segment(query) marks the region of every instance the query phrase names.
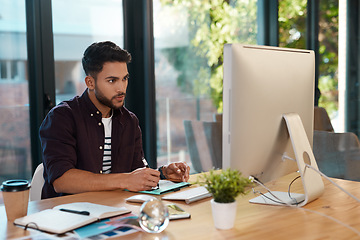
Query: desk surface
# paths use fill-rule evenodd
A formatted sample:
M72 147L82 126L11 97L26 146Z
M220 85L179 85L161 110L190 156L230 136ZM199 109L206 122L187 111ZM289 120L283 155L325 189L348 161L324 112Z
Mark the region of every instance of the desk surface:
M254 197L253 193L238 197L238 203L235 227L230 230L218 230L214 227L211 213L210 198L195 202L188 205L180 201L175 202L191 214L191 219L186 219L171 221L166 230L160 234L148 234L139 232L126 236L126 239L167 239L171 240L180 239L295 239L360 239L359 235L344 226L317 213L325 214L342 222L360 231L360 204L324 179L325 187L325 193L318 199L301 208L292 208L280 206L271 206L248 203L248 200ZM140 204L126 203L124 199L135 194L129 192L117 190L118 191L91 192L33 202L29 203L29 214L61 204L75 202L84 201L120 207L125 206L138 215ZM6 239L22 237L31 234L7 221L4 206L0 204L0 239ZM332 179L337 183L360 199L360 182L355 182L337 179ZM290 175L266 185L273 190L287 191L288 185L295 175ZM296 181L291 190L301 189L301 181Z

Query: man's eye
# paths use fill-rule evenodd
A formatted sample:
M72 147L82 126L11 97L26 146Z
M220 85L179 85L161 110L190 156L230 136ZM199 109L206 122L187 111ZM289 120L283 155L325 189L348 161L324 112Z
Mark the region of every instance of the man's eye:
M113 83L115 81L112 79L107 81L110 83Z

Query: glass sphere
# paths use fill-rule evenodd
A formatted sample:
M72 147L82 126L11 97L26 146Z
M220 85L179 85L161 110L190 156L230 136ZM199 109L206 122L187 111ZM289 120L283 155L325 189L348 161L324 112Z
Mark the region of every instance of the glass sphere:
M159 200L157 199L152 199L143 203L140 209L139 222L140 226L147 232L152 233L159 233L163 231L167 226L169 222L169 215L167 207Z

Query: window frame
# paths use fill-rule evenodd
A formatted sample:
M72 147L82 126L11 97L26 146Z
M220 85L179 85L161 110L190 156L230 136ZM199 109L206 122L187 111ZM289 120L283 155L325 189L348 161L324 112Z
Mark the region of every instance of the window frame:
M145 155L151 167L157 167L156 109L155 90L154 56L153 21L153 9L151 0L134 1L130 0L123 0L124 20L124 47L133 55L133 60L129 65L131 80L129 84L126 106L138 116L143 135L143 145ZM41 147L38 135L38 130L44 118L55 102L55 72L53 46L52 11L51 1L33 0L26 0L26 17L27 31L29 88L32 166L33 171L42 160ZM278 0L258 0L258 44L265 45L278 46ZM319 98L318 83L318 24L319 2L308 0L307 6L308 10L307 25L308 32L307 39L307 47L315 51L316 60L315 101L316 106ZM357 65L359 59L352 65ZM345 115L349 116L348 110Z

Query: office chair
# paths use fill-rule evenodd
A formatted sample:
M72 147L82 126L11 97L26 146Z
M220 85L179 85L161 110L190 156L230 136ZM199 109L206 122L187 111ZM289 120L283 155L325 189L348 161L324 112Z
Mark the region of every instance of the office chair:
M353 180L360 181L360 144L358 138L355 134L350 132L340 133L336 133L324 131L314 131L313 140L313 149L314 155L318 165L320 171L321 171L328 176L338 178L349 180Z
M222 127L221 123L217 122L208 122L198 121L184 120L184 124L186 140L187 145L192 165L193 170L199 173L200 172L208 171L213 168L222 168Z
M222 124L222 117L223 119L222 113L217 113L213 115L213 118L215 122L218 122Z
M315 106L314 109L314 130L321 131L322 131L334 132L333 125L332 127L331 121L327 112L326 109L321 107Z
M41 196L42 190L44 183L43 173L44 169L43 167L43 163L40 163L36 169L33 176L31 183L30 194L29 199L30 201L34 201L41 200Z
M26 178L26 171L27 161L26 163L27 157L27 152L26 148L16 147L4 145L0 145L0 166L1 164L0 173L1 179L4 180L12 178L16 175L17 176L21 178Z

